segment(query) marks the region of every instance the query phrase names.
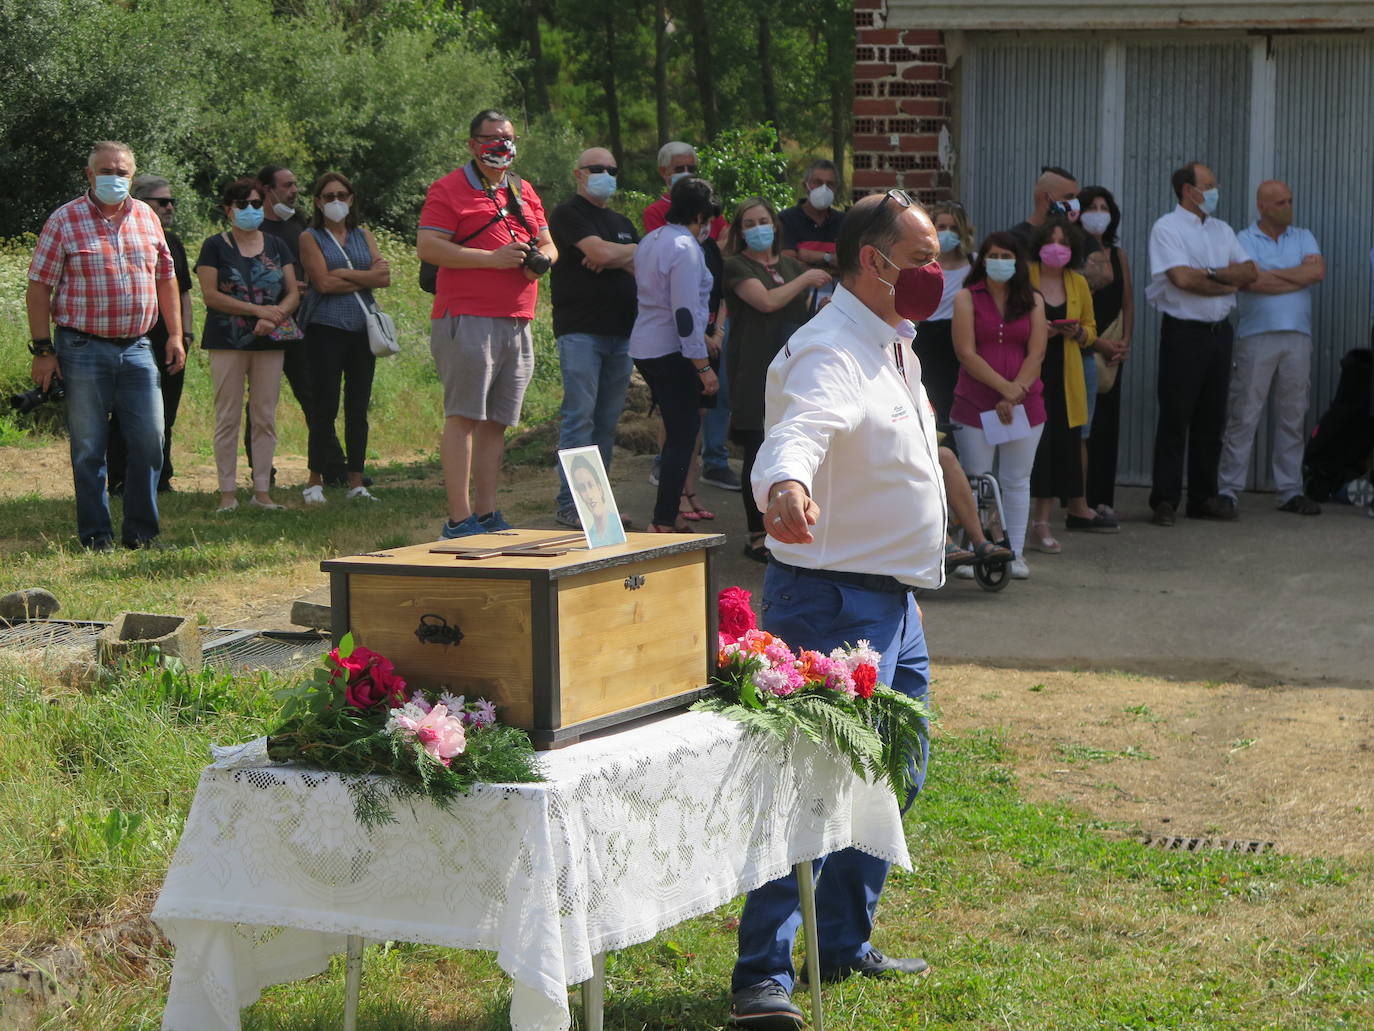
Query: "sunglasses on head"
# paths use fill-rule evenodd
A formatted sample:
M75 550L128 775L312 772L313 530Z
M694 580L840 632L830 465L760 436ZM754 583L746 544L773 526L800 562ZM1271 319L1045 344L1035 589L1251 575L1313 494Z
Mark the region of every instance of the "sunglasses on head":
M147 198L145 203L154 204L163 207L174 205L176 202L174 198L170 197L163 198L159 197L155 198Z
M242 210L251 206L256 209L262 209L264 200L260 199L242 199L231 201L233 207Z
M900 189L891 189L886 192L883 199L875 210L875 216L890 201L892 201L902 208L910 207L914 203L910 196L904 191Z
M594 173L607 173L614 177L618 176L619 167L614 165L594 164L590 164L585 166L579 166L581 170L585 170Z

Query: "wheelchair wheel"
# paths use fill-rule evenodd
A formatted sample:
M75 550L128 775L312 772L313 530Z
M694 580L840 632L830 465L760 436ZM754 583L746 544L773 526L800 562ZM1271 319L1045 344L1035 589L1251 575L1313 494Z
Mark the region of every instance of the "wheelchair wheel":
M1011 578L1010 573L1009 562L1005 560L996 560L988 562L978 562L973 565L974 578L981 588L990 592L996 592L1004 589Z

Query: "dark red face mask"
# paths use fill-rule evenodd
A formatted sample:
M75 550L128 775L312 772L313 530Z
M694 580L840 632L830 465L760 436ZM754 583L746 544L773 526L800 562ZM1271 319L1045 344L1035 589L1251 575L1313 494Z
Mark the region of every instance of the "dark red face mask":
M923 266L899 269L895 283L887 283L893 291L895 312L903 317L918 323L926 320L938 309L943 295L943 272L937 261ZM895 268L897 264L882 253L877 252Z

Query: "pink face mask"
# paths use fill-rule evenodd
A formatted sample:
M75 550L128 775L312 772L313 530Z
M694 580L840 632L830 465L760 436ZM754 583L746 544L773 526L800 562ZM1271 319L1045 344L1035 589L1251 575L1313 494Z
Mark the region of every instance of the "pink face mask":
M1039 252L1041 263L1046 266L1056 268L1066 267L1072 256L1071 248L1064 244L1050 243L1042 246Z

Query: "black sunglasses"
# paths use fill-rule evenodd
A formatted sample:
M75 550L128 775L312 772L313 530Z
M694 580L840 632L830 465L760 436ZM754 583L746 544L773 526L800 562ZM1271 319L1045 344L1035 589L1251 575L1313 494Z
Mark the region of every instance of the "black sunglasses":
M159 198L147 198L146 203L155 204L164 207L177 203L173 197Z
M263 199L250 200L244 199L231 201L233 207L242 210L251 206L256 209L261 209L263 206Z
M347 200L351 198L351 193L347 192L333 192L329 193L323 193L319 195L321 200L328 202L338 200Z
M697 164L681 164L673 166L671 171L674 173L686 172L690 175L696 175L698 168Z
M614 177L618 176L619 167L614 165L592 164L584 166L579 166L580 170L586 170L592 173L607 173Z
M902 208L910 207L914 203L910 196L904 191L900 189L889 189L875 211L875 217L890 200L896 203Z

